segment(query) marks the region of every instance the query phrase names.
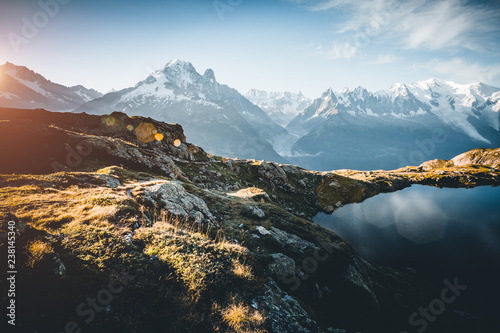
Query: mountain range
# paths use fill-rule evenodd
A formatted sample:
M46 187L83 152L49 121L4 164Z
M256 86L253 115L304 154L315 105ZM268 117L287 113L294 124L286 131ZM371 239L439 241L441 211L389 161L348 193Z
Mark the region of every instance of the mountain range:
M396 84L385 90L371 92L362 87L351 90L346 88L338 92L328 89L318 98L312 100L300 93L286 92L269 92L253 89L243 95L233 88L218 82L211 68L200 74L189 61L173 60L160 70L155 71L134 86L102 95L97 91L80 86L68 87L54 83L26 68L7 63L0 67L0 107L43 108L56 111L69 110L94 114L108 114L114 111L121 111L130 115L150 117L167 122L182 124L187 135L193 142L212 154L230 157L261 159L283 163L292 163L314 170L331 170L336 168L367 169L392 169L407 165L416 165L433 158L450 158L464 151L476 148L491 148L500 146L500 89L482 83L464 84L435 79L409 84Z
M75 112L85 112L95 114L105 114L114 111L121 111L131 115L137 115L150 117L167 122L172 122L183 124L186 133L194 143L203 147L210 153L223 156L262 159L280 162L287 161L276 153L270 142L276 137L287 133L285 129L272 121L264 111L249 101L236 90L217 82L214 72L208 68L203 75L198 73L191 63L178 60L173 60L162 69L156 71L133 87L110 93L92 101L88 102L77 108Z
M273 121L282 126L286 126L292 119L307 108L311 104L312 100L301 93L285 92L267 92L262 90L252 89L245 94L246 98L266 112Z
M39 74L24 67L19 66L9 63L0 66L0 105L4 107L27 108L42 108L57 111L70 111L89 101L102 96L102 94L95 90L86 88L81 85L71 87L67 87L50 81Z
M378 168L390 169L408 165L417 165L426 160L442 156L450 158L465 150L479 147L488 148L500 146L500 89L480 83L463 85L438 79L431 79L408 85L395 83L390 89L372 92L360 87L353 90L345 89L339 92L328 89L307 108L286 126L291 133L297 133L300 138L292 147L289 159L294 163L318 170L341 168L373 169Z

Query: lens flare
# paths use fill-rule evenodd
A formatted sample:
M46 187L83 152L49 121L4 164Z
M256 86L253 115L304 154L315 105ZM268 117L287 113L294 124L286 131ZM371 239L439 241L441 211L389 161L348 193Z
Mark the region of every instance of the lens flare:
M116 119L112 116L108 116L110 117L106 117L102 119L103 123L108 126L110 127L115 125L116 123Z
M177 138L174 142L174 145L175 147L179 147L181 145L181 141L178 139Z
M164 140L163 139L163 135L159 133L155 134L155 140L160 141Z
M157 131L153 124L149 123L141 123L135 130L135 132L137 139L145 143L148 143L157 139L156 138Z

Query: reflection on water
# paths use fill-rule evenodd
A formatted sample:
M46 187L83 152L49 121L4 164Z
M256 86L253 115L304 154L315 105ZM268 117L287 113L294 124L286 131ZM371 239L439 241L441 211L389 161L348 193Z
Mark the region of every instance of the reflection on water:
M417 248L422 249L430 246L447 247L457 245L458 251L467 252L465 245L475 245L474 250L500 256L500 188L490 187L480 187L472 189L441 189L424 186L414 186L397 192L381 194L358 204L351 204L337 210L330 216L322 213L313 218L315 222L336 232L355 247L361 255L377 261L390 262L400 256L396 253L387 256L387 252L402 251L403 256L408 248Z
M480 187L472 189L444 189L422 186L414 186L397 192L378 195L359 204L353 204L340 208L331 215L321 213L314 217L314 221L320 225L336 232L354 247L362 257L385 265L411 267L416 269L421 276L438 284L445 278L459 277L471 285L468 301L472 308L481 308L483 313L489 313L492 319L499 313L500 282L500 187Z

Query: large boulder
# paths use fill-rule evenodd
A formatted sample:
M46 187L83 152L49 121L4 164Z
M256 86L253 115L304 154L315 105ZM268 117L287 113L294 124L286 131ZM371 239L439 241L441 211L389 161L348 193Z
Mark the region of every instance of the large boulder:
M291 258L281 253L275 253L270 255L272 261L268 264L267 269L274 278L281 279L286 276L293 276L295 273L295 261Z
M135 193L139 193L143 200L153 205L157 204L159 208L162 208L174 215L193 219L197 222L212 222L214 217L204 201L200 198L187 192L179 181L157 181L139 185L134 191Z

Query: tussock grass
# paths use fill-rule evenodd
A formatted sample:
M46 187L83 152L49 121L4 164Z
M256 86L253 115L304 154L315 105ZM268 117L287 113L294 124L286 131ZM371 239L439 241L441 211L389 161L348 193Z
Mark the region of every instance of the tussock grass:
M223 309L221 313L224 321L230 328L236 332L266 332L259 328L265 321L265 317L261 313L256 310L251 309L251 308L243 303L239 302L240 303L234 303Z
M179 278L195 298L199 296L209 288L227 284L231 278L228 272L232 272L239 277L247 279L253 278L251 266L240 264L237 258L246 256L247 249L238 244L234 244L226 240L223 234L215 232L208 227L204 227L200 225L181 218L175 217L162 213L161 220L148 227L138 229L134 236L134 242L144 244L144 253L151 257L156 256L173 268Z
M232 273L238 277L245 279L252 279L254 278L252 268L248 265L243 264L238 261L237 259L233 259L232 262Z
M38 238L26 244L27 260L27 265L32 268L38 263L46 256L49 255L54 254L54 250L52 246L48 243L43 241L39 238Z
M42 176L38 179L34 176L30 176L27 182L37 182L38 184L23 185L18 187L0 187L0 210L15 212L16 216L29 222L34 226L44 229L53 229L74 221L87 223L98 220L102 222L111 220L117 216L119 212L132 212L137 211L138 206L123 193L114 193L110 188L97 186L84 188L74 185L63 188L50 187L45 181L48 176Z

